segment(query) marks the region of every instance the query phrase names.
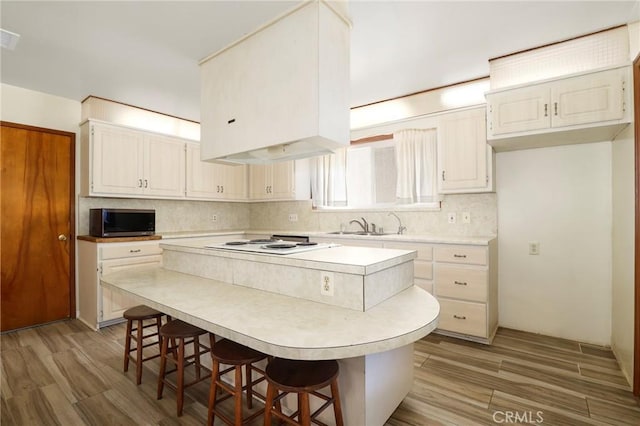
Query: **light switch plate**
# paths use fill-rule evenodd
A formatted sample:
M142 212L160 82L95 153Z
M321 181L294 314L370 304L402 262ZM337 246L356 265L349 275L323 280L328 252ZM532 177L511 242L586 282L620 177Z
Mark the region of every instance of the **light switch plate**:
M448 219L448 223L451 224L455 224L456 222L456 214L455 212L451 212L447 214Z

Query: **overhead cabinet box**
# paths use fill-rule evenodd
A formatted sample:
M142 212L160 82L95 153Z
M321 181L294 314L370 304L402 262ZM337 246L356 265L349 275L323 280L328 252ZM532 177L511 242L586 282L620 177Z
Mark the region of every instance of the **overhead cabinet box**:
M349 51L350 22L324 1L305 2L288 13L201 62L201 127L202 159L254 163L301 158L326 153L338 147L348 145L350 140Z
M631 88L630 67L625 66L562 78L550 81L507 89L492 91L487 94L487 141L497 151L505 151L567 144L610 141L630 122L630 113L629 109Z

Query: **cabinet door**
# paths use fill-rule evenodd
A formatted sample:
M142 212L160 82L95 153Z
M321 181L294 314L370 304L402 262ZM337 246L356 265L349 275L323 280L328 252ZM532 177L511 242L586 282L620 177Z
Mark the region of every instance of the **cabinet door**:
M485 115L485 108L443 115L438 121L438 187L440 193L471 192L491 191L489 175L491 156L486 154L491 148L486 144Z
M143 181L142 177L143 153L144 142L142 133L107 125L95 123L91 127L91 158L92 164L90 193L95 194L121 194L134 195L143 193Z
M118 292L111 291L110 289L100 285L101 293L101 315L100 322L121 318L125 310L138 304L136 301ZM159 254L154 256L146 256L135 258L106 261L102 262L100 268L101 275L105 275L122 270L134 269L142 267L159 266L162 264L162 258Z
M548 85L536 85L529 87L509 90L487 95L489 120L488 135L499 135L518 132L523 132L549 128L551 111L550 104L550 93Z
M271 193L273 170L272 165L249 165L249 174L250 178L249 185L250 198L256 200L272 198L272 191Z
M566 126L622 119L624 114L623 103L623 75L619 69L610 70L581 76L559 81L552 84L551 88L552 110L552 127Z
M201 161L199 144L187 144L186 175L186 196L190 198L213 199L219 199L223 197L223 187L225 166L218 164Z
M271 186L272 197L276 199L295 199L295 186L294 181L295 173L295 165L294 161L287 161L285 162L276 163L272 165L272 182Z
M223 169L222 173L223 181L223 198L229 200L243 200L247 198L247 178L248 170L246 165L220 165Z
M184 142L168 137L157 135L146 135L145 140L144 175L143 180L144 194L149 195L183 198L185 191L185 146Z

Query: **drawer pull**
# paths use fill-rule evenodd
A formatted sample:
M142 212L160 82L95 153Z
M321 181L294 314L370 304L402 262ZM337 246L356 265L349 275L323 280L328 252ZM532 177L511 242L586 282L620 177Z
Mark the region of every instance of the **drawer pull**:
M467 282L464 282L454 281L454 284L463 286L467 286Z
M464 255L454 254L453 256L456 258L465 258L468 256Z
M130 249L129 252L132 253L137 253L141 252L141 249Z
M466 316L459 316L454 314L453 317L456 319L466 320Z

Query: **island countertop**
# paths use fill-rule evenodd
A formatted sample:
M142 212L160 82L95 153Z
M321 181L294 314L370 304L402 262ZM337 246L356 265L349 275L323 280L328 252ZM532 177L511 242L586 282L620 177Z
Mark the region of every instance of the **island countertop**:
M436 328L440 305L433 296L416 286L412 286L364 312L339 307L200 277L164 269L160 267L117 272L102 277L102 285L116 291L133 297L140 302L218 335L235 341L271 355L288 358L313 360L350 358L395 349L412 343L428 334Z

